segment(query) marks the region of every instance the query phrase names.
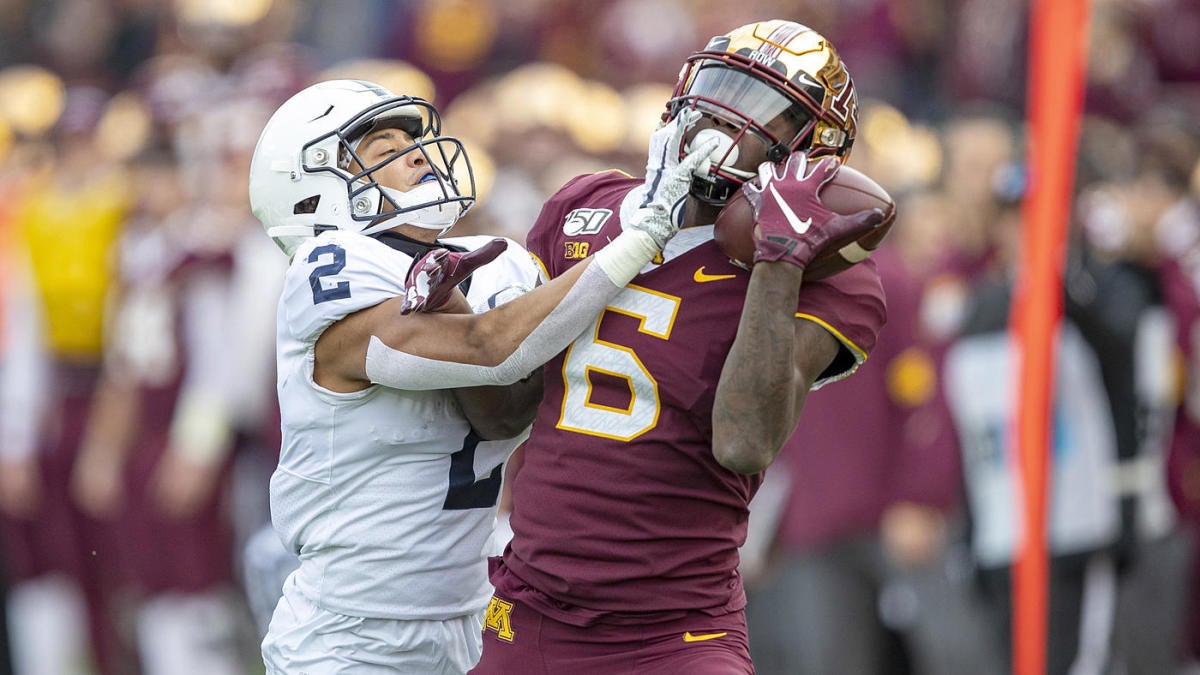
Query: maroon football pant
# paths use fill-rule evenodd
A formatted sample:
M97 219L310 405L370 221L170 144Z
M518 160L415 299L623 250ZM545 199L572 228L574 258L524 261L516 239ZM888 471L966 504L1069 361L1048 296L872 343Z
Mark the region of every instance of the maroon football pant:
M139 592L150 595L170 592L197 593L233 583L233 537L232 524L226 514L232 464L227 457L214 491L196 513L180 518L164 516L153 495L152 485L158 468L167 450L166 430L162 430L141 440L126 467L126 509L121 521L121 551L131 583Z
M755 672L750 658L744 611L716 617L693 611L680 620L646 625L612 625L600 624L584 627L563 623L543 615L521 602L493 596L484 625L482 658L471 673L475 675L550 675L569 673L574 675L633 674L677 675L749 675Z
M117 591L126 579L119 548L116 544L117 525L91 519L77 507L69 494L70 480L90 411L92 397L100 372L98 366L60 362L54 364L51 383L54 407L49 414L50 422L41 431L37 457L41 483L40 505L29 520L0 519L0 549L4 558L3 567L8 583L14 584L55 573L64 574L76 582L86 604L91 642L98 671L106 674L125 673L135 654L121 638L117 626Z

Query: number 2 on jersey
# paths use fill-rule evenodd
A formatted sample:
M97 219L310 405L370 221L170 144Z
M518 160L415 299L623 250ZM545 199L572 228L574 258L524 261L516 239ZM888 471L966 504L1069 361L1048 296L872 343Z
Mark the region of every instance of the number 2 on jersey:
M497 465L488 476L479 480L475 480L474 466L476 449L481 439L472 428L465 439L463 448L451 454L448 491L443 506L443 510L460 510L492 507L497 503L503 476L503 464Z
M346 254L343 248L335 244L327 244L313 248L306 261L312 264L321 261L323 255L331 255L332 261L314 268L309 276L310 285L312 289L314 305L328 301L349 298L351 293L348 281L339 281L331 287L326 287L322 278L335 275L342 271L346 263Z
M606 312L615 312L639 319L639 332L665 341L669 338L681 302L680 298L630 284L609 305L591 327L571 344L563 364L564 398L558 428L585 434L628 441L648 431L657 423L660 406L657 382L632 348L599 339L599 327ZM592 373L625 380L630 394L628 407L620 408L601 404L592 400Z

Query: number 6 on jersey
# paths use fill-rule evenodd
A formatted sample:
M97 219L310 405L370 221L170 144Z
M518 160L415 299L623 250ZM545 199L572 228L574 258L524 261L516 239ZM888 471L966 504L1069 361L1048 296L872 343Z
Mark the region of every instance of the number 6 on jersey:
M681 300L676 297L631 284L614 299L588 331L584 332L568 349L563 366L565 393L558 428L585 434L628 441L653 428L657 422L660 408L657 382L631 348L599 339L599 328L607 312L617 312L639 320L639 332L664 340L669 339ZM597 374L626 380L630 395L628 406L623 409L592 400L592 374Z

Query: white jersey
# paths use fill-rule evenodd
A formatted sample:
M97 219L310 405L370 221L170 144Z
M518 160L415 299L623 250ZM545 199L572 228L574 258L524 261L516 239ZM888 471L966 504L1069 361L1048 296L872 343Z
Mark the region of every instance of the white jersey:
M1056 556L1094 551L1115 543L1120 525L1117 496L1111 479L1116 463L1116 435L1097 356L1073 323L1064 322L1059 332L1052 422L1052 471L1046 527L1049 549ZM947 353L945 365L947 394L962 444L965 485L973 521L973 550L980 565L989 569L1011 564L1019 548L1023 525L1017 516L1021 486L1014 472L1017 462L1010 432L1013 422L1012 374L1018 357L1007 333L985 333L961 338Z
M501 441L482 441L473 433L449 390L405 391L374 385L355 393L335 393L319 386L313 381L314 345L324 330L347 315L403 294L404 278L413 258L372 238L343 231L329 231L303 244L288 269L278 309L278 388L283 434L280 462L270 482L272 522L286 546L301 558L294 577L298 590L319 607L342 615L389 619L439 620L482 611L491 595L485 564L505 460L524 437ZM535 286L538 269L522 246L512 243L498 259L474 272L467 298L476 312L484 311ZM444 240L475 250L492 237L474 236Z

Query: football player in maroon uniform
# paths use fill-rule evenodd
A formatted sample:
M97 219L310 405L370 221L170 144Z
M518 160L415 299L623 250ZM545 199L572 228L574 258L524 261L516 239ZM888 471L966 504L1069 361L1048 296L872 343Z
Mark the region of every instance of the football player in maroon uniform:
M830 242L869 232L884 218L878 209L842 216L823 208L816 193L835 176L855 137L857 101L850 75L827 40L807 27L778 19L737 28L689 57L659 131L652 136L648 176L641 180L615 171L579 176L548 200L526 241L552 279L616 237L660 178L663 156L675 161L691 148L717 139L717 147L693 175L688 197L676 211L683 228L578 338L544 367L544 394L514 487L513 539L502 558L493 559L491 577L496 590L485 619L484 654L474 673L752 673L737 552L746 535L748 508L766 469L794 429L808 390L851 374L871 351L886 314L877 268L869 259L831 278L806 281L803 270ZM756 250L752 267L735 264L714 244L712 224L725 201L755 176ZM672 126L696 120L675 146L670 140Z

